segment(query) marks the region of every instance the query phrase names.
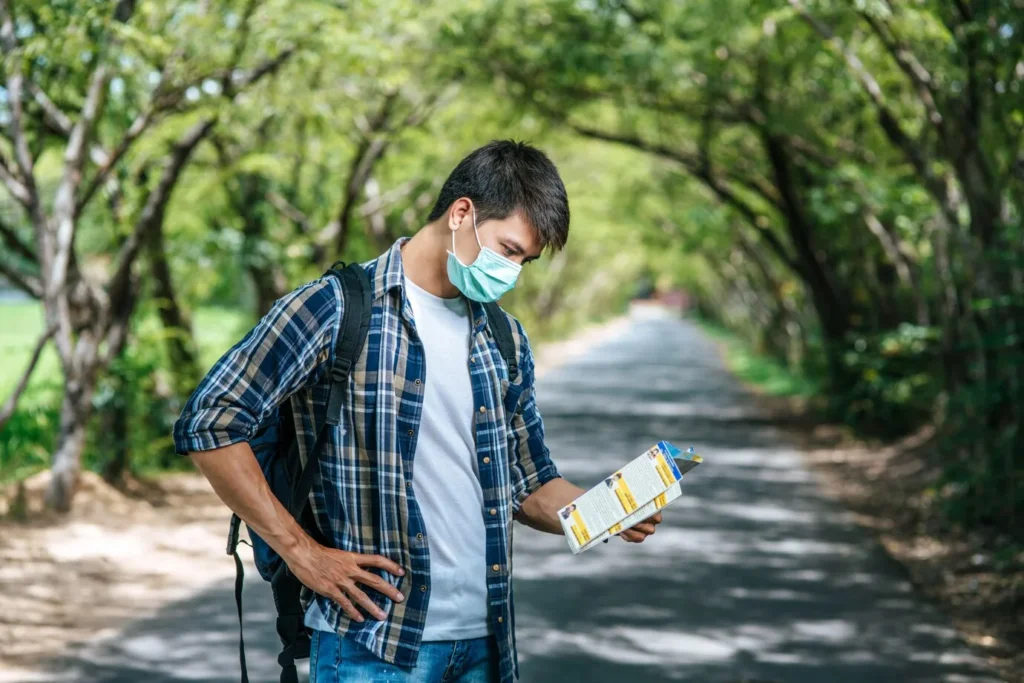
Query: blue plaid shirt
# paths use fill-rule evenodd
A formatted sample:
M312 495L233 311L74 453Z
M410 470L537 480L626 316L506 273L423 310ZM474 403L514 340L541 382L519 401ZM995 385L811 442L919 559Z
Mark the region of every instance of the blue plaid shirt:
M407 570L403 578L378 571L407 597L400 604L371 589L365 590L389 618L355 623L330 599L305 591L304 606L315 598L327 622L341 635L348 634L383 660L406 667L416 665L431 588L427 531L412 488L414 457L423 403L423 382L437 380L426 376L423 350L404 288L400 240L378 259L364 264L373 286L372 318L366 345L352 371L340 426L328 430L329 443L321 458L321 481L315 485L310 500L319 529L336 549L386 556ZM213 449L249 440L277 406L290 400L300 455L304 463L324 420L328 394L327 380L344 304L340 287L332 276L305 285L278 301L265 317L217 362L190 398L174 428L175 449L182 454ZM558 474L545 445L543 423L535 401L533 357L522 325L509 315L518 351L520 374L512 384L495 340L491 337L483 306L471 301L473 328L470 371L475 410L473 419L486 534L486 575L491 625L500 650L502 683L518 676L511 589L513 517L529 495Z

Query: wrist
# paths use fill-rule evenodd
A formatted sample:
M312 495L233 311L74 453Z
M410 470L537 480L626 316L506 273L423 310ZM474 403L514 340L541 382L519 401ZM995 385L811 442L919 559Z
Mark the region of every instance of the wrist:
M284 536L280 540L275 549L289 567L301 567L308 564L308 559L315 545L310 537L306 534L296 525L295 531Z

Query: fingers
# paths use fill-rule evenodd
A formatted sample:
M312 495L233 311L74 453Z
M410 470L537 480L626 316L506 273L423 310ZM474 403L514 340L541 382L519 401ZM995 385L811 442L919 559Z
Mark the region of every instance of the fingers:
M373 566L384 570L396 576L403 576L405 572L398 564L389 559L379 555L356 555L356 562L360 567Z
M657 512L646 520L651 523L656 525L661 523L663 519L661 512Z
M639 532L635 528L624 531L619 534L625 541L633 543L641 543L646 537L646 535Z
M352 600L377 619L382 620L387 617L386 613L376 605L373 602L365 593L356 586L354 582L347 583L340 586Z
M387 596L394 601L399 602L404 601L404 596L398 589L382 578L366 571L362 571L352 577L358 582L372 588Z
M635 525L631 530L638 532L644 535L652 535L655 531L655 527L653 523L647 522L642 522Z
M353 620L360 623L366 620L359 611L345 595L341 590L337 590L327 596L340 605L343 612Z

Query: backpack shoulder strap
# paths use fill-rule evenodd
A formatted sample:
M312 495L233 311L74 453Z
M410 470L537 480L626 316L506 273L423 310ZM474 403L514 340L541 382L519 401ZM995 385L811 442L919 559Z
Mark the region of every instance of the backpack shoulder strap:
M315 480L319 473L320 452L327 442L326 427L340 424L350 372L361 352L367 336L371 317L372 287L364 269L356 263L340 268L333 268L326 274L338 278L342 287L343 313L339 326L329 378L329 394L325 422L321 427L292 493L290 512L298 520L303 513Z
M513 383L519 375L518 358L515 342L508 317L496 302L484 302L484 306L489 326L508 369L509 379Z
M334 357L331 369L331 385L326 418L328 424L335 426L339 424L347 387L347 381L352 368L359 356L365 343L370 323L372 303L372 285L366 272L359 264L354 263L340 268L333 267L327 273L337 278L341 284L344 310L334 350Z

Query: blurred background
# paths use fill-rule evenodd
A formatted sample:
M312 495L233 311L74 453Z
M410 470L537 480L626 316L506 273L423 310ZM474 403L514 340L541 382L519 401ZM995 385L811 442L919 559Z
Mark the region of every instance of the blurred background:
M842 425L843 443L869 444L869 453L909 442L915 450L913 490L885 483L892 472L869 471L864 482L901 507L886 520L945 547L929 554L913 543L908 557L961 556L999 588L974 601L976 624L1002 613L1002 632L980 627L1006 658L1020 653L1024 501L1024 2L952 0L722 0L706 3L647 0L498 1L118 0L2 1L0 111L0 450L0 546L8 545L4 570L47 562L33 541L94 511L85 546L113 544L101 521L142 514L136 506L193 500L187 460L174 455L169 430L184 400L208 367L284 293L323 272L334 260L367 260L421 227L445 176L466 153L494 138L525 139L545 150L557 164L569 192L573 222L568 249L529 268L503 304L522 320L536 344L569 339L584 326L616 319L638 300L659 302L673 320L660 342L674 354L685 338L721 344L728 367L765 396L799 397L800 423ZM60 646L34 631L10 631L10 656L24 664ZM26 594L19 574L0 583L0 600L24 613L67 595Z

